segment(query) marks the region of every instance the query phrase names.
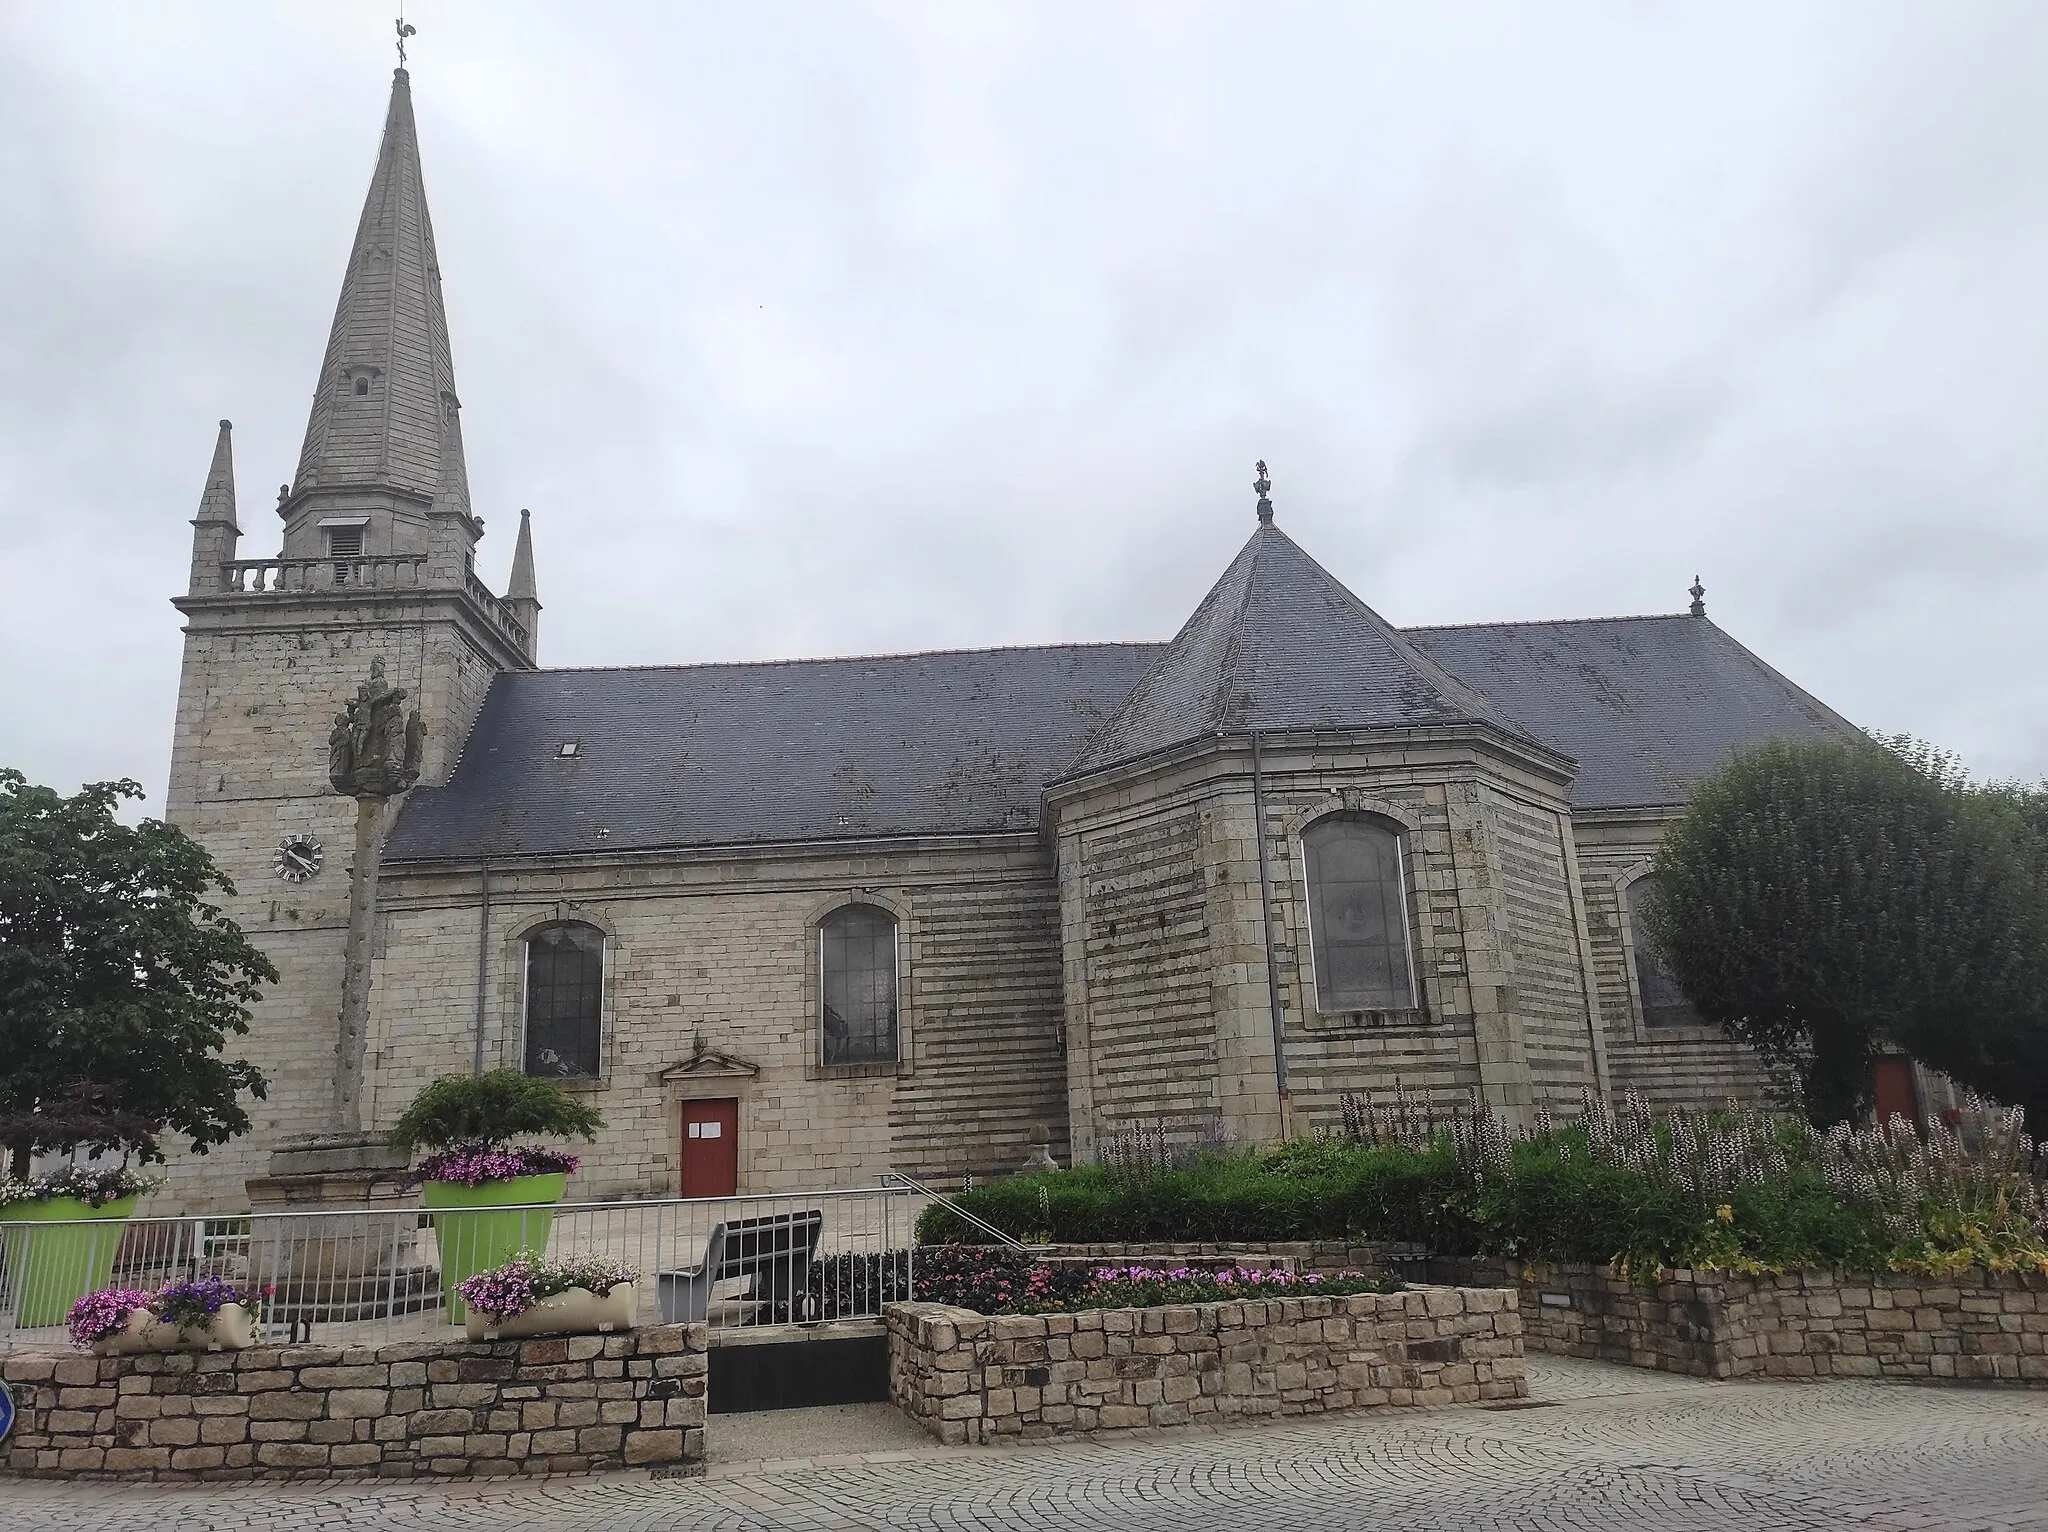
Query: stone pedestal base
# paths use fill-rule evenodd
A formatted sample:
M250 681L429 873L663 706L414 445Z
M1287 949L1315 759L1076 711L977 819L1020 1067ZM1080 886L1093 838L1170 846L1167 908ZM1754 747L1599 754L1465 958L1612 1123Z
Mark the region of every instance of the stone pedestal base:
M271 1312L284 1321L338 1322L417 1310L438 1301L438 1280L417 1258L418 1193L406 1186L408 1157L390 1148L379 1134L321 1134L284 1139L272 1153L268 1174L245 1183L251 1209L250 1280L276 1289Z

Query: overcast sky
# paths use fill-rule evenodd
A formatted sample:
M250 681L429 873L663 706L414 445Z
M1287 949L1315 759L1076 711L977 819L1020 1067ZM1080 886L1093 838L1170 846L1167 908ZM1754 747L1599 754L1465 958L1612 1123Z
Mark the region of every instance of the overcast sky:
M2048 776L2048 5L1990 4L1228 5L507 3L415 0L412 76L488 578L502 586L519 507L533 508L546 664L589 666L1170 636L1253 528L1252 460L1270 461L1280 524L1369 603L1401 625L1678 611L1697 571L1715 621L1852 720L1948 745L1984 776ZM290 476L390 88L392 4L0 1L0 760L54 785L132 774L162 803L191 529L218 417L234 419L245 558L276 551L275 486Z

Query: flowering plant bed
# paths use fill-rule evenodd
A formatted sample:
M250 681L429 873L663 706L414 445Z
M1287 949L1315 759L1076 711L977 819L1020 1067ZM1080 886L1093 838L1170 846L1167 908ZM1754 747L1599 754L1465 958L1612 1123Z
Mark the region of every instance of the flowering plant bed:
M95 1210L152 1192L161 1185L162 1177L147 1175L126 1164L113 1166L66 1165L46 1174L20 1180L0 1172L0 1210L13 1209L17 1204L68 1199Z
M581 1162L576 1155L538 1145L518 1147L476 1143L457 1145L426 1156L415 1168L411 1177L415 1184L429 1182L474 1187L540 1176L564 1176L575 1172Z
M942 1303L987 1314L1036 1314L1274 1298L1336 1297L1362 1293L1387 1294L1404 1290L1402 1282L1351 1272L1323 1275L1241 1267L1201 1270L1179 1265L1160 1268L1135 1265L1078 1266L1040 1261L1023 1251L958 1245L922 1248L918 1253L913 1288L916 1301Z
M138 1197L154 1190L161 1182L126 1165L100 1167L69 1165L51 1173L22 1180L0 1175L0 1263L10 1274L16 1324L27 1329L61 1324L70 1305L81 1296L108 1285L124 1222L133 1213Z
M631 1328L635 1322L637 1273L617 1261L599 1257L571 1257L552 1261L532 1250L522 1250L502 1265L467 1279L456 1289L467 1310L465 1324L470 1337L477 1340L541 1334L594 1333Z
M137 1289L111 1288L88 1293L73 1303L66 1324L74 1343L103 1356L134 1351L197 1350L241 1350L255 1343L263 1303L274 1289L240 1287L219 1276L173 1282L151 1294Z

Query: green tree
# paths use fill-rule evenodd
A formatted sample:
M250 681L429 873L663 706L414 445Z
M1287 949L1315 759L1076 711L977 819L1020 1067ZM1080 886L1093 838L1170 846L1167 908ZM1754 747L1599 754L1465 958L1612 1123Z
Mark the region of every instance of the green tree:
M156 819L125 826L114 813L121 800L143 796L134 781L90 784L70 798L0 768L0 1140L20 1176L34 1152L92 1146L160 1159L157 1135L175 1130L202 1153L251 1127L237 1094L264 1095L265 1081L253 1064L222 1057L228 1036L247 1032L248 1008L278 976L271 964L207 898L213 890L234 891L204 850L177 828Z
M2030 1085L2000 1068L2039 1046L2048 991L2048 901L2041 884L2039 795L1972 787L1951 758L1909 741L1774 741L1743 755L1702 783L1658 852L1656 893L1647 910L1650 934L1696 1009L1798 1076L1807 1112L1818 1124L1848 1119L1870 1107L1877 1048L1890 1042L1992 1095L2043 1111L2038 1072Z

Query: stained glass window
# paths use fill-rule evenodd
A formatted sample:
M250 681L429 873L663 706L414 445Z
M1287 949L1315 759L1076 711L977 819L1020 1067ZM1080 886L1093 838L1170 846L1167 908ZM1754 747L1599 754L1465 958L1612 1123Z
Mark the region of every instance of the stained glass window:
M1401 838L1397 829L1376 820L1331 817L1314 824L1303 835L1318 1010L1327 1013L1409 1009L1416 1005L1409 940Z
M819 926L820 1000L820 1059L826 1065L893 1063L898 1057L896 921L888 912L872 906L851 904L834 911Z
M1645 906L1655 893L1656 877L1646 875L1626 885L1625 897L1632 938L1639 998L1645 1026L1701 1026L1702 1020L1682 991L1661 952L1655 947L1642 914Z
M542 928L527 939L526 1014L526 1074L559 1077L594 1077L599 1073L605 933L584 923L563 923Z

